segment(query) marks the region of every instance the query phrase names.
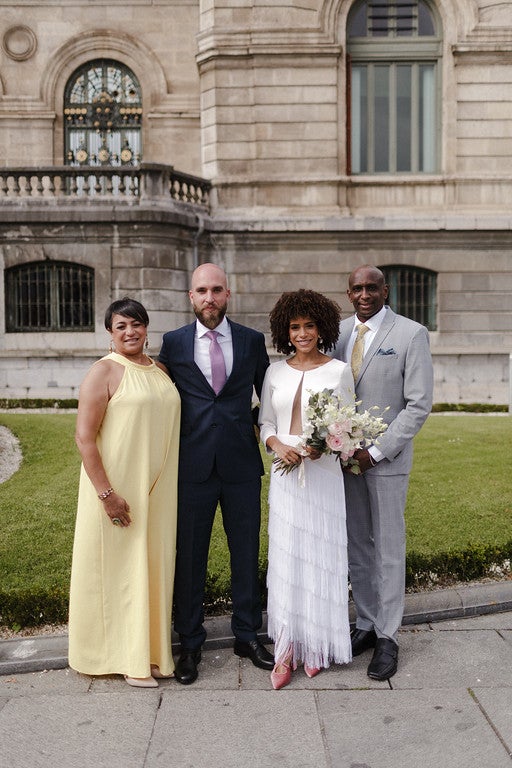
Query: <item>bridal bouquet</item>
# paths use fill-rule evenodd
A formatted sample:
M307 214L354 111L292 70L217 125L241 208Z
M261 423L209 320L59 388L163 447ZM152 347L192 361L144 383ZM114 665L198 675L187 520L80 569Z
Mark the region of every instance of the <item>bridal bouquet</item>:
M375 443L378 437L388 428L381 416L372 415L370 411L379 410L377 406L361 413L356 411L357 401L350 405L344 404L338 395L333 394L333 390L327 388L319 392L311 393L305 410L306 422L298 449L303 451L308 445L323 454L335 454L342 467L348 467L353 474L361 474L357 460L353 458L355 451ZM297 468L300 464L287 464L277 458L272 462L281 474L287 473Z

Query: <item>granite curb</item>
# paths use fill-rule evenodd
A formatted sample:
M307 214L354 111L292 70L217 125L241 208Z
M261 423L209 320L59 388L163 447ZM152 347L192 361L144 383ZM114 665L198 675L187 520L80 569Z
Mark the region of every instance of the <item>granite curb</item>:
M459 585L452 588L406 594L403 626L429 623L457 618L463 618L512 610L512 580L480 584ZM68 666L67 650L68 646L68 638L66 633L59 635L42 635L4 640L0 640L0 675L10 675L54 669L61 669ZM224 615L207 618L204 622L209 636L204 646L205 651L229 647L234 642L230 622L230 616ZM264 641L268 640L266 633L266 616L265 614L261 637ZM352 606L350 619L354 618Z

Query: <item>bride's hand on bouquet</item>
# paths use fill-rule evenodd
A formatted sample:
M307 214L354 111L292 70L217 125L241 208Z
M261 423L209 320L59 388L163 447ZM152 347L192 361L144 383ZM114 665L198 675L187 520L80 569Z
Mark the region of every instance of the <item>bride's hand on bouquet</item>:
M285 464L290 465L297 465L301 463L302 459L301 452L297 451L293 446L285 445L287 444L280 443L278 447L274 448L274 452L277 459L278 459Z
M275 457L272 462L275 468L275 471L281 474L287 474L299 466L302 461L301 453L292 446L283 443L274 436L266 442L266 447L273 451Z

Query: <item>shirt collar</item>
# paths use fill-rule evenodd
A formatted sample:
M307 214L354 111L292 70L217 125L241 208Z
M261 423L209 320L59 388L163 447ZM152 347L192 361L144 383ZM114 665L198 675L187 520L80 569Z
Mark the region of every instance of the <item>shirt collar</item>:
M229 336L230 332L229 324L225 315L221 322L214 330L218 333L223 336ZM202 338L210 329L205 326L196 318L196 333L198 338Z
M363 323L373 332L378 331L383 321L386 314L387 308L385 304L380 311ZM361 326L361 321L354 314L354 330L355 332L360 324Z

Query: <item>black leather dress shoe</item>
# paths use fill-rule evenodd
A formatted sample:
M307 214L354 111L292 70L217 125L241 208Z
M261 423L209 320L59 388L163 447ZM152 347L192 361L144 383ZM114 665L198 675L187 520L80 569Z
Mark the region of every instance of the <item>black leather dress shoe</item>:
M387 638L378 638L376 644L375 650L371 661L368 667L367 673L370 678L377 680L387 680L396 673L398 665L398 645L393 641Z
M234 653L239 656L245 658L249 658L255 666L269 671L273 670L274 664L274 657L265 647L260 641L256 640L245 642L239 640L235 640L234 649Z
M355 628L351 633L352 657L356 657L368 649L375 647L377 640L376 634L374 630L364 630Z
M186 685L193 683L197 679L198 675L197 666L201 660L201 651L189 651L183 650L181 653L175 668L175 676L179 683Z

